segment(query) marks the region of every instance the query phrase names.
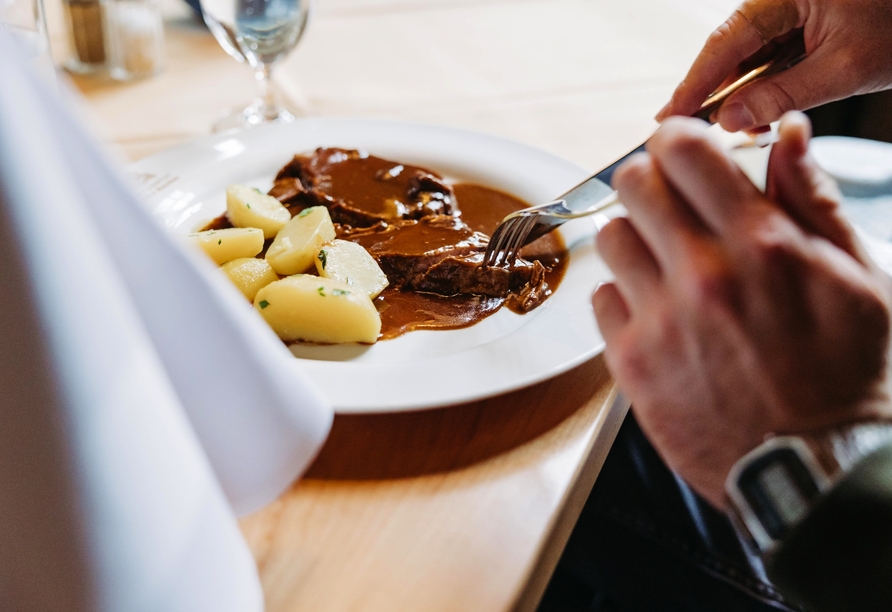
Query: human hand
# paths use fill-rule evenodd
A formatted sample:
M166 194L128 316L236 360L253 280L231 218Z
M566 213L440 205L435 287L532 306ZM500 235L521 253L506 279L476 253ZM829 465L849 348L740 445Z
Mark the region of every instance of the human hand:
M768 190L762 195L707 133L703 121L673 117L649 140L647 153L632 158L614 174L614 184L630 216L611 221L597 236L598 249L616 276L615 282L599 286L592 303L606 343L606 365L629 398L641 427L668 465L716 507L724 508L723 485L732 464L771 434L802 432L881 415L891 416L886 372L892 302L892 282L866 255L840 212L838 191L807 155L810 126L803 114L785 116L769 162Z
M777 39L802 34L808 57L788 70L752 83L729 97L714 118L728 131L755 130L776 120L789 110L809 108L853 95L878 91L892 87L892 55L888 50L892 42L892 0L746 0L736 12L710 36L684 79L674 92L670 101L657 115L658 122L672 115L692 115L712 92L738 75L740 65L753 56L769 52Z

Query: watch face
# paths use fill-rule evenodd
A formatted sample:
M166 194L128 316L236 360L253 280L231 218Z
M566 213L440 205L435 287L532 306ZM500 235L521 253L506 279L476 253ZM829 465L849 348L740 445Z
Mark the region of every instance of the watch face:
M796 451L791 448L777 448L757 459L743 469L737 481L738 488L770 537L775 540L783 536L787 529L801 518L820 493L815 479Z

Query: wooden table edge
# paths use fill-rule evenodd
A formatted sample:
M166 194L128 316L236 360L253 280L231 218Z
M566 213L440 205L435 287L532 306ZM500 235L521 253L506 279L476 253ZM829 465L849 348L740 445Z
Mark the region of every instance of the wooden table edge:
M538 553L534 557L527 575L514 603L510 608L512 612L534 612L543 595L605 460L630 407L630 401L614 385L606 408L601 413L599 430L591 439L585 451L584 457L573 476L558 511L547 529Z

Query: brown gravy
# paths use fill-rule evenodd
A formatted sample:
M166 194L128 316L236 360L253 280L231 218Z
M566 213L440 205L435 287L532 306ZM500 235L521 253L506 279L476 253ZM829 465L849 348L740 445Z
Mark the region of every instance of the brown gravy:
M410 291L388 288L374 301L382 318L381 339L391 339L413 330L428 329L459 329L473 325L497 311L504 305L519 314L524 314L523 310L504 298L476 295L461 295L443 296L431 293ZM503 192L476 184L460 183L452 185L458 209L464 222L474 230L489 236L507 214L530 206L526 202ZM569 256L561 238L557 233L550 233L524 248L522 254L526 260L539 260L546 268L546 281L549 288L549 294L555 290L562 279L567 267Z

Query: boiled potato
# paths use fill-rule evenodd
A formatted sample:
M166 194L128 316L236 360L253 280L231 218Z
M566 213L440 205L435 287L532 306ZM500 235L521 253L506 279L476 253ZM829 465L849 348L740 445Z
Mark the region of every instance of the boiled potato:
M268 262L262 259L252 258L239 258L226 263L222 267L223 271L249 301L253 302L258 290L279 279L277 275Z
M255 228L229 228L217 230L209 230L186 235L187 239L201 248L215 263L220 264L239 258L252 257L256 255L263 249L264 239L262 230Z
M278 233L266 254L266 259L278 274L285 276L304 272L312 266L321 246L335 238L335 231L328 210L320 205L303 210L289 221Z
M264 193L258 189L243 185L229 185L226 189L227 211L227 217L232 224L237 227L252 227L261 229L266 239L273 238L280 231L291 218L291 213L275 198Z
M316 259L316 267L320 276L340 281L353 288L364 292L374 299L390 283L374 258L359 244L348 241L336 239L320 249Z
M373 343L377 340L381 326L380 316L371 300L366 294L340 282L331 279L301 274L274 282L261 289L255 297L254 306L281 339L288 341L300 340L322 343L339 343L354 342Z

